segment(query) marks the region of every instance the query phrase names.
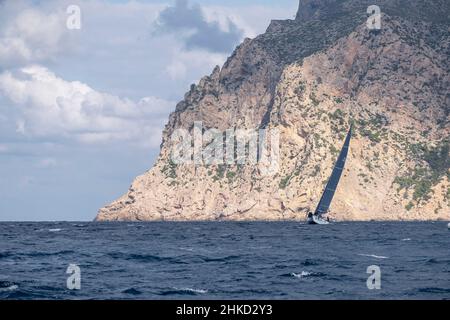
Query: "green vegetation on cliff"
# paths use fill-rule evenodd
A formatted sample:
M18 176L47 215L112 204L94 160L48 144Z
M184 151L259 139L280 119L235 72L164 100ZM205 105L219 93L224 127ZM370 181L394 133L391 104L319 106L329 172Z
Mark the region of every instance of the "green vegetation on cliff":
M394 182L399 186L398 191L405 190L413 190L413 200L417 202L429 200L433 187L437 185L445 176L449 177L450 161L449 153L450 149L450 145L449 141L445 141L435 147L429 147L419 144L411 145L411 153L415 156L421 157L424 165L416 168L405 175L396 177Z

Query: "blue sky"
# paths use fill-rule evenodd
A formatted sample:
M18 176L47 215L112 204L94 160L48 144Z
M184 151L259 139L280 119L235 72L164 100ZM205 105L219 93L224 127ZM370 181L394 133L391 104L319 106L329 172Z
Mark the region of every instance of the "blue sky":
M269 1L265 0L235 1L128 1L122 0L62 1L0 0L0 221L67 220L93 220L98 209L124 193L134 178L151 167L159 151L162 130L170 113L192 83L211 72L215 65L222 64L235 46L245 37L253 37L263 32L272 19L287 19L295 17L298 0ZM69 30L66 26L68 15L65 10L73 3L81 8L81 30Z

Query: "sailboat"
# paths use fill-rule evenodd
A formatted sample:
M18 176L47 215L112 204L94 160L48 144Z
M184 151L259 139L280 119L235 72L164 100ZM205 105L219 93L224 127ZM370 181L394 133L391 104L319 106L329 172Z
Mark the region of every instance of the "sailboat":
M323 193L320 201L314 213L310 212L308 215L307 224L314 224L325 225L331 223L322 216L326 215L329 211L330 207L344 169L350 145L351 138L352 136L353 126L351 126L348 133L343 147L337 160L330 178Z

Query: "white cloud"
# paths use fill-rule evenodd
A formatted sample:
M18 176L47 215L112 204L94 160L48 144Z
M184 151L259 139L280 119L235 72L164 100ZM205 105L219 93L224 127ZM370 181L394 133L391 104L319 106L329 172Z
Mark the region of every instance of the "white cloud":
M255 37L259 34L264 32L272 19L285 19L296 13L296 3L292 8L288 7L253 5L230 6L210 5L205 5L201 7L205 20L209 23L214 23L218 24L223 32L229 32L230 22L243 32L245 37ZM171 56L172 58L166 67L166 72L171 80L181 80L186 79L192 82L199 80L191 77L196 71L208 68L207 74L217 65L221 66L225 61L229 53L216 53L205 50L191 48L188 50L178 43L171 43Z
M44 169L55 167L57 164L57 163L56 159L52 158L45 158L40 160L39 160L37 164L36 165L37 168Z
M19 188L24 189L29 187L33 185L36 181L35 177L26 175L27 176L21 176L18 181L18 183L17 183Z
M232 20L227 17L219 23L217 20L208 20L205 15L201 6L196 3L190 3L189 0L176 0L175 5L166 8L160 12L155 28L155 33L167 33L175 35L182 35L181 39L184 43L186 48L190 49L199 48L214 52L228 52L234 48L240 41L243 35L243 31Z
M20 119L16 121L16 132L20 134L25 135L26 131L25 128L25 124L24 120Z
M189 78L192 74L195 74L194 70L196 69L203 68L206 64L211 72L216 65L222 65L226 59L226 55L217 53L212 53L208 51L203 50L186 51L181 48L172 51L172 60L170 64L166 67L166 71L172 80L177 80L184 79L188 78L189 81L194 82L200 80L198 79Z
M14 114L19 113L18 117L2 112L0 119L6 115L16 133L21 135L43 137L67 137L86 143L95 143L122 140L132 141L143 135L152 137L151 146L158 146L162 128L174 103L152 97L137 101L136 97L155 95L177 99L188 89L188 85L211 71L215 65L222 65L229 53L214 53L199 49L186 50L175 35L151 38L151 27L159 15L168 5L160 3L146 3L137 1L121 2L70 0L37 2L30 0L5 1L0 10L0 73L0 93L15 104ZM265 30L271 18L283 18L296 11L278 6L263 6L244 4L236 6L222 5L210 5L205 3L201 8L207 25L218 24L222 32L229 32L230 21L247 36L253 36ZM80 5L82 12L83 28L78 33L66 29L67 14L65 10L68 4ZM41 65L52 60L52 68L65 76L58 77L46 68L37 66L22 68L18 73L15 68L37 63ZM102 93L83 83L88 81L106 92L114 92L115 94ZM74 74L84 81L65 81ZM122 98L118 96L133 96L134 100ZM84 45L74 47L79 41Z
M275 2L271 5L243 4L233 6L215 5L205 5L203 8L204 13L208 21L218 21L222 28L226 29L228 24L228 20L232 21L244 31L245 37L253 38L262 33L267 29L271 20L295 18L298 2L293 1L291 5L285 5L281 6Z
M2 19L2 27L0 33L0 66L7 67L22 65L27 63L43 61L51 58L64 49L68 38L68 31L65 25L66 15L62 12L46 13L31 7L24 7L21 1L19 6L13 2L6 2L2 8L3 14L0 13L0 19Z
M166 68L166 70L169 76L172 80L184 79L186 77L187 73L187 68L186 64L178 59L174 59Z
M17 72L6 71L0 74L0 93L13 102L20 111L21 117L17 122L17 132L34 137L64 137L86 143L94 143L116 141L134 141L139 144L143 143L154 146L159 143L160 135L167 116L174 106L174 103L153 97L146 97L137 102L105 93L96 91L86 84L76 81L67 81L57 76L45 67L35 65L21 69Z

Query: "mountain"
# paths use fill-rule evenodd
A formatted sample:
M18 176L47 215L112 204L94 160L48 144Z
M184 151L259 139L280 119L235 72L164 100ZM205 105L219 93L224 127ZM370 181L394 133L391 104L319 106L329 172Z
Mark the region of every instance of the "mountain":
M135 180L125 195L100 210L96 219L100 221L129 220L138 221L166 220L173 221L198 220L303 220L308 210L313 210L319 199L351 122L356 128L344 174L332 205L332 216L339 220L429 220L448 219L450 195L450 109L449 26L450 2L437 0L429 1L301 0L296 20L272 21L266 32L254 39L245 39L223 65L193 85L171 115L164 131L160 154L153 168ZM201 165L175 163L171 157L175 144L173 134L181 130L194 136L199 120L204 130L261 129L279 133L279 167L269 175L259 164ZM367 7L376 3L382 11L380 30L369 29L366 23L368 18ZM207 147L210 141L203 141L203 147Z

